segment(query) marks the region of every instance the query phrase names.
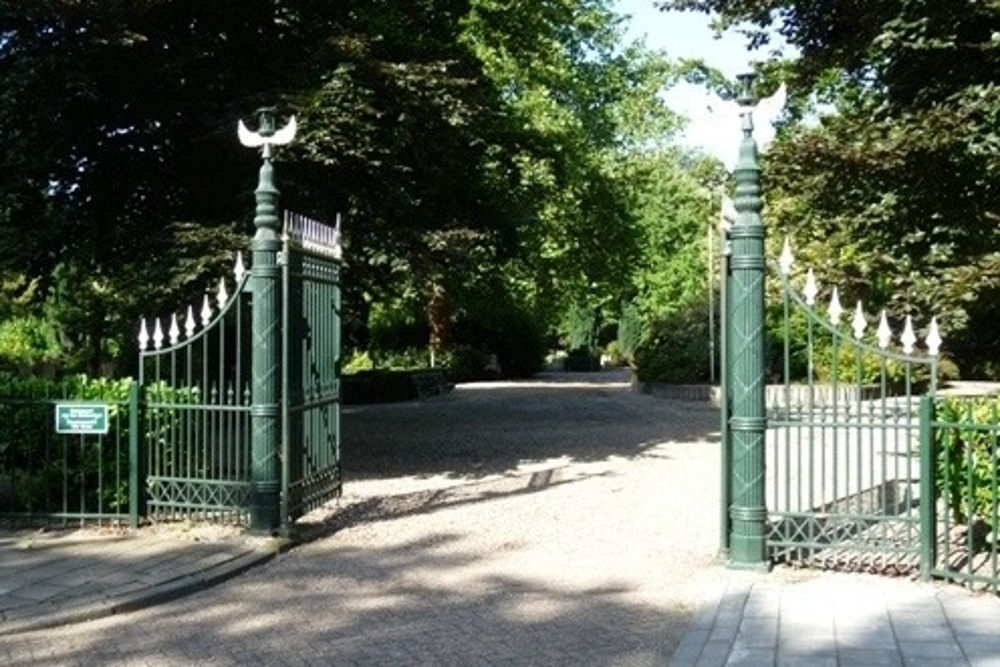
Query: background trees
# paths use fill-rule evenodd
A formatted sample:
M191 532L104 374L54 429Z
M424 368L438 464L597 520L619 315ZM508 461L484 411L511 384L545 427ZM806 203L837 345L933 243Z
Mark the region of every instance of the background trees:
M996 375L1000 339L994 334L1000 273L998 225L998 76L1000 3L965 0L809 0L677 0L659 3L667 8L717 12L723 24L741 24L752 44L766 46L769 31L776 31L798 50L799 56L763 68L789 75L796 100L785 135L767 157L770 235L779 241L784 231L792 232L807 260L830 282L837 281L872 308L886 307L897 319L911 312L924 321L937 314L946 328L946 349L969 375ZM812 122L795 124L796 119L812 108Z
M265 103L300 117L301 136L279 155L284 205L327 220L342 212L349 247L347 340L365 349L375 328L410 327L411 342L464 343L496 349L513 334L502 325L515 320L565 342L585 311L604 343L611 334L600 328L629 306L646 318L695 307L706 277L704 231L714 217L714 193L726 179L716 164L675 148L671 140L681 121L656 96L681 72L660 54L625 43L609 0L446 0L343 2L248 0L236 11L219 1L20 2L0 1L0 135L6 139L0 158L0 345L9 364L126 372L138 316L165 312L203 289L250 233L257 156L239 146L232 126ZM1000 5L994 1L672 0L664 8L716 12L723 24L739 24L765 56L769 31L777 30L798 52L794 58L763 64L762 74L789 79L793 97L784 132L767 156L768 217L776 243L790 231L805 261L873 308L942 318L950 352L968 374L995 374L998 339L992 332L1000 288L997 174Z
M164 313L204 289L251 233L257 156L238 145L233 127L260 106L274 104L299 118L300 136L278 156L283 205L326 220L343 213L348 262L346 275L347 339L352 345L368 346L372 324L410 323L421 336L430 328L443 346L455 334L494 348L513 334L501 325L522 320L532 331L557 333L573 308L587 307L608 320L633 298L648 311L667 306L688 284L658 285L663 250L676 250L686 267L703 260L684 249L701 206L680 155L665 146L679 121L656 97L675 73L661 55L623 43L609 0L442 0L342 2L251 0L238 4L181 0L0 2L0 8L0 135L6 139L0 158L0 276L6 276L0 301L0 357L23 366L127 373L138 316Z

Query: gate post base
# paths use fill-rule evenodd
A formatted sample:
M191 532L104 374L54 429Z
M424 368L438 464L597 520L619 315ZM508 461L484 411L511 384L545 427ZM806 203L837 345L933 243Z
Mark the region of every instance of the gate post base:
M258 533L272 534L278 530L280 522L280 512L278 488L276 483L261 483L256 486L252 503L249 509L250 531Z
M737 571L753 572L755 573L766 574L771 572L773 568L772 562L766 560L764 561L753 563L746 563L730 560L724 564L727 569Z

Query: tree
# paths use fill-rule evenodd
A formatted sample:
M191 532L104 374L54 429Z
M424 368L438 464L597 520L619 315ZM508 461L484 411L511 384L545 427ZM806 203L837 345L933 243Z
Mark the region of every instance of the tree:
M746 22L750 45L766 45L768 29L776 29L801 55L783 65L800 104L810 98L828 106L816 124L788 130L768 156L766 168L771 226L794 232L805 258L816 265L829 282L840 282L875 309L886 307L897 321L910 312L925 321L938 314L946 331L946 348L968 372L994 374L1000 343L992 332L1000 279L1000 240L996 212L1000 206L995 180L999 131L997 73L1000 45L993 36L1000 27L1000 5L994 2L818 0L679 0L660 4L667 8L717 12L725 26Z
M655 96L674 73L662 57L634 44L623 49L610 0L415 0L318 1L245 0L236 11L224 3L183 0L116 2L45 0L27 4L0 0L0 131L7 140L0 161L0 270L34 286L27 309L57 326L68 363L97 370L109 356L127 357L138 316L168 313L195 296L224 271L252 231L253 195L258 157L237 143L234 124L261 106L277 104L282 115L298 115L298 140L277 153L282 205L325 220L343 212L348 262L346 293L350 334L361 340L371 304L420 300L443 339L452 313L469 311L461 300L481 301L470 289L503 290L504 299L553 323L576 302L606 308L630 297L647 227L630 208L634 201L626 155L659 144L678 122Z

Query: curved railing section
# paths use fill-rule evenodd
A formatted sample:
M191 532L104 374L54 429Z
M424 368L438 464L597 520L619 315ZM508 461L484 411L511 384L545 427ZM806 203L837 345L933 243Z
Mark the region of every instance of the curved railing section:
M147 472L146 500L149 517L156 519L188 518L229 522L244 522L251 492L249 350L252 345L248 302L250 277L239 252L233 270L234 285L231 294L224 277L214 295L205 294L199 309L188 305L185 315L140 322L139 378L143 407L144 461Z
M781 257L772 265L780 287L782 303L780 326L771 328L772 348L780 349L780 363L771 365L770 373L780 381L767 387L766 400L768 418L767 477L770 523L769 550L774 561L808 561L826 568L910 573L920 566L920 502L931 502L932 492L920 484L927 457L920 458L920 397L935 393L941 336L936 318L929 319L921 350L912 317L906 315L901 328L894 331L884 310L873 318L858 300L849 323L837 286L821 289L812 270L796 271L790 243L786 240ZM825 293L825 306L819 304L820 293Z

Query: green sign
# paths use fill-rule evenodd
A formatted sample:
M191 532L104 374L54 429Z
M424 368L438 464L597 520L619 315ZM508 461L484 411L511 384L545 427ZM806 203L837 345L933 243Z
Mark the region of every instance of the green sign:
M109 429L109 409L107 404L59 403L55 405L55 424L57 433L84 434L106 434Z

